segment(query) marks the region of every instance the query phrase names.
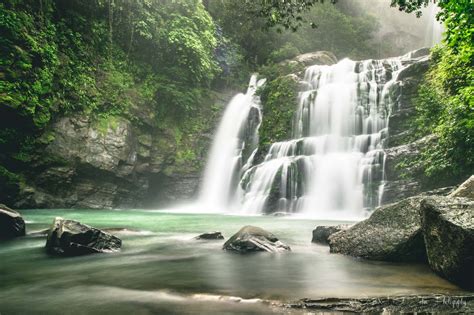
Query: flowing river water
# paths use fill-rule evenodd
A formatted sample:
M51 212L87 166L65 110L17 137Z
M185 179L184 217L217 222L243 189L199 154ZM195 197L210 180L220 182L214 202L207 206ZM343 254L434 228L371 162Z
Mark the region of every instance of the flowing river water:
M461 292L458 288L437 276L425 265L367 261L330 253L328 247L311 243L312 230L319 224L338 224L342 222L318 221L291 217L237 216L214 214L184 214L161 211L117 210L23 210L22 214L27 221L28 234L47 228L55 216L61 216L100 228L127 228L113 232L123 240L122 250L117 253L68 258L53 258L44 253L45 236L30 234L26 237L4 242L0 248L0 311L1 315L12 314L203 314L209 313L228 314L252 314L285 313L290 311L271 306L258 300L292 301L307 297L357 297L438 293L455 294ZM233 254L222 250L223 241L197 241L192 238L201 233L218 230L227 238L243 226L249 224L259 226L272 232L292 247L292 252L275 255L263 253L248 255Z

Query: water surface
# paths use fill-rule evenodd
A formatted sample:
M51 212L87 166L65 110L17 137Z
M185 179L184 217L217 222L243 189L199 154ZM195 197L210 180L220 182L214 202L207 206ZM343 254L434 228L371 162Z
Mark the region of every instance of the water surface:
M208 214L185 214L132 210L26 210L21 212L27 221L28 233L47 228L56 215L101 228L126 228L130 230L116 233L123 241L122 252L69 258L52 258L44 252L45 236L30 236L0 243L0 314L104 314L148 314L155 313L178 314L200 314L204 313L237 314L280 313L255 299L289 301L307 297L356 297L440 293L460 293L459 289L434 274L425 265L372 262L329 253L328 247L311 243L312 230L318 225L342 223L283 217L239 216ZM204 232L219 230L228 238L243 226L248 224L260 226L270 231L292 247L292 252L281 254L259 253L248 256L221 251L223 241L195 241L192 237ZM240 297L246 299L238 303L229 297Z

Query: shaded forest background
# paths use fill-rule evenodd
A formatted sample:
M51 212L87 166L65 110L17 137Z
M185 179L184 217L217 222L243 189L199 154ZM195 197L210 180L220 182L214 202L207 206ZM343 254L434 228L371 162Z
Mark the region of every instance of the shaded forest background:
M144 105L150 109L152 122L157 126L181 129L199 127L201 110L214 105L209 103L210 95L222 89L241 90L246 84L250 73L259 70L269 74L273 65L299 54L319 50L331 51L339 58L365 59L398 55L417 44L417 38L406 35L404 45L394 46L393 41L380 39L381 20L368 9L356 9L353 2L313 4L311 10L303 10L295 18L297 29L278 20L281 11L249 7L247 1L219 0L200 1L196 0L149 0L137 1L115 0L5 0L0 5L0 147L0 177L2 189L22 181L21 171L37 158L38 149L52 141L53 134L48 128L57 118L73 114L86 115L100 125L113 123L114 117L123 117L140 124L139 116ZM440 1L441 17L448 31L442 45L434 49L431 69L416 98L418 114L412 121L413 135L417 136L434 132L439 138L436 146L427 148L417 160L408 162L422 167L427 175L434 178L474 172L473 38L473 6L470 0ZM410 6L408 1L398 1L401 9L409 12L417 10L420 6Z

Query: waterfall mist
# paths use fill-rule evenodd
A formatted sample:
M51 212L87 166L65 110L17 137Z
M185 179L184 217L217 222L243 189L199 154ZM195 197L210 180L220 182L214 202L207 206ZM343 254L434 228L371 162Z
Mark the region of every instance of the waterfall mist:
M425 47L431 47L441 42L443 27L441 23L436 20L436 16L439 11L439 7L434 3L430 3L428 7L422 9L422 16L418 18L414 13L410 14L400 11L394 7L390 7L391 0L346 0L337 2L337 6L346 13L352 15L358 15L367 14L375 18L379 24L379 28L373 39L373 45L377 46L378 55L373 57L384 58L402 55L413 50Z

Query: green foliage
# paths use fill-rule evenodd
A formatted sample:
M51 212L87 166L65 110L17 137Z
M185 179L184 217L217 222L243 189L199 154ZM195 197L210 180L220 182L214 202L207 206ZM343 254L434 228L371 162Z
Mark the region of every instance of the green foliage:
M299 13L304 19L314 21L316 28L307 23L301 24L297 32L277 26L267 29L265 17L255 17L255 12L249 11L249 7L246 1L216 0L210 0L209 9L217 24L221 26L225 34L241 47L245 60L252 64L260 65L293 57L297 54L321 50L328 50L341 57L350 57L355 59L372 57L375 53L371 40L378 27L376 19L368 15L356 16L351 16L344 13L337 7L327 2L316 6L310 11L303 11Z
M437 140L436 144L425 148L422 152L421 157L415 161L410 161L411 166L422 169L427 176L438 178L446 178L451 176L464 177L474 172L474 52L473 44L474 24L474 7L471 0L441 0L437 2L441 10L437 17L445 23L446 31L443 46L435 48L432 52L433 63L424 83L419 89L416 104L417 114L415 120L414 127L419 136L434 133ZM430 1L394 0L391 5L397 6L403 11L421 13L420 8L427 5Z
M261 0L255 1L249 0L245 0L245 4L250 12L257 16L264 18L266 27L282 26L286 29L294 31L298 30L306 21L303 14L307 12L317 3L325 3L324 0L292 0L288 1L274 0ZM333 4L337 2L337 0L327 0L326 2L329 2ZM316 27L314 23L310 22L310 26L314 28Z
M52 103L51 92L54 82L54 73L60 63L57 54L57 44L52 40L57 27L50 23L42 23L31 15L23 11L9 10L4 3L0 5L0 31L2 35L0 39L0 104L18 111L20 115L29 117L35 125L43 126L50 120Z
M0 62L0 104L16 109L21 115L31 118L32 124L39 129L45 127L56 113L84 111L95 116L124 114L137 97L144 102L152 101L165 112L169 109L184 114L197 103L203 89L207 88L218 70L213 54L216 44L214 23L198 0L132 2L119 0L111 1L84 2L76 0L66 2L58 0L45 2L42 6L34 1L19 2L10 0L0 6L1 55ZM141 95L143 82L142 77L154 81L145 83L148 88L154 87L155 91L147 91L147 95ZM190 87L190 93L180 92ZM161 76L152 76L158 70Z
M259 130L260 140L260 146L265 147L273 143L280 141L291 139L292 126L295 112L297 108L296 104L297 94L297 83L293 78L286 76L281 76L267 83L259 92L262 102L262 111L265 118L262 122Z
M270 61L275 62L280 62L286 59L289 59L294 57L300 54L300 52L298 48L294 46L290 43L286 43L285 45L278 49L272 52L269 57Z
M8 200L9 197L17 194L19 186L23 184L24 183L24 179L20 176L10 171L6 168L1 165L0 166L0 184L1 182L0 188L2 192L2 199L7 200Z
M8 184L12 185L17 183L20 181L20 177L17 175L11 172L4 167L0 165L0 178Z
M434 133L438 140L435 146L430 146L426 148L421 157L417 162L418 166L422 168L428 176L440 177L453 175L458 176L465 174L471 174L474 170L474 86L473 53L466 55L455 53L452 48L438 47L433 52L433 59L434 65L426 76L426 81L421 87L416 101L417 109L417 115L415 125L418 134L422 135Z
M4 177L32 166L37 166L38 159L47 164L50 157L46 154L38 156L37 151L55 139L50 123L65 115L87 115L104 134L107 128L113 128L119 118L124 117L142 127L146 124L165 128L164 124L182 126L182 122L194 117L207 97L212 82L220 70L214 56L217 43L216 30L212 19L199 0L148 0L144 1L112 0L85 1L81 0L52 0L48 1L26 0L4 0L0 6L0 112L0 165L8 165L11 173L3 172ZM195 159L189 148L189 143L183 140L176 158L184 163ZM6 189L6 181L0 181L0 190ZM13 181L18 179L8 176Z

